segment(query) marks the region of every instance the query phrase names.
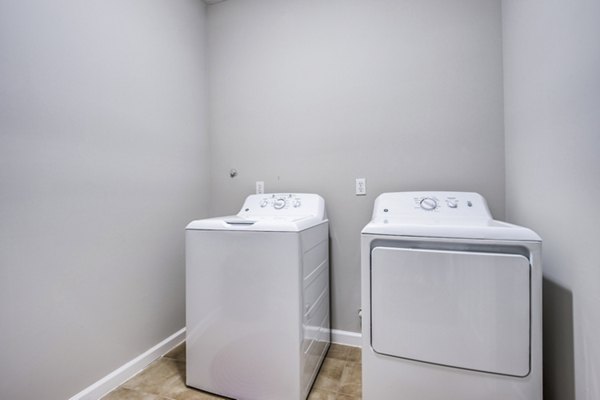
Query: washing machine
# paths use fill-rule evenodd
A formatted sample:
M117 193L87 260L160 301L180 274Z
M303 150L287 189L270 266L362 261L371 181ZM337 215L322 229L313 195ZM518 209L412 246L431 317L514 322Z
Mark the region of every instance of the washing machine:
M330 344L329 248L328 241L328 222L323 198L315 194L278 193L250 195L237 215L193 221L186 227L186 331L187 385L222 396L242 400L305 400Z
M458 192L402 192L381 194L375 201L372 221L362 230L361 241L363 400L542 400L542 301L541 238L530 229L494 220L483 197L476 193Z

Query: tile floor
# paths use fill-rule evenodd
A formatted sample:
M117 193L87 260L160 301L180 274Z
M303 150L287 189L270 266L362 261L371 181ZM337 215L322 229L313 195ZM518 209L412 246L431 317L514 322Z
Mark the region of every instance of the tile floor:
M104 397L103 400L216 400L224 398L186 387L185 382L185 343L182 343L165 355L151 364L139 374L135 376ZM361 356L360 349L336 344L332 344L326 357L308 398L310 400L360 400L362 391L361 376Z

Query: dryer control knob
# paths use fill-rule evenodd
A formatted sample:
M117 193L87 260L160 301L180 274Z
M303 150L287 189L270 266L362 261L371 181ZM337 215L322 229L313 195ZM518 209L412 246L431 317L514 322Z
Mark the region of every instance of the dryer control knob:
M432 198L425 198L420 201L420 207L425 210L430 211L431 211L437 208L438 204L436 200Z
M300 200L295 200L293 204L294 207L297 208L301 206L301 204Z
M263 208L267 206L268 204L268 200L264 199L263 199L260 204L260 207Z
M280 209L284 208L286 204L286 200L282 198L279 198L275 200L273 206L276 209Z

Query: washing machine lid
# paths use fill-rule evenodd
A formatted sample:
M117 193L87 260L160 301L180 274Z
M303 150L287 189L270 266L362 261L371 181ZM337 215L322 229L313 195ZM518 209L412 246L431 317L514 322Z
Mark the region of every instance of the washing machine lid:
M480 194L469 192L397 192L381 194L375 201L372 220L363 229L362 234L368 234L421 237L457 238L491 240L530 241L541 241L540 236L530 229L493 219L485 200Z
M238 215L232 215L193 221L185 228L188 230L221 230L244 231L285 232L298 232L327 221L323 197L316 194L294 193L263 194L251 195L247 197Z

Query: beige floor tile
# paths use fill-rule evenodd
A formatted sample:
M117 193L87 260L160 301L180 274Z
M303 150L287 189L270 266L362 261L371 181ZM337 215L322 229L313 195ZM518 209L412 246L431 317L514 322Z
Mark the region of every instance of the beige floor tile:
M314 388L333 392L337 392L341 382L342 375L346 362L341 360L336 359L326 358L324 361L314 384Z
M353 397L360 397L362 394L362 386L361 384L351 383L342 383L339 388L339 393L345 395L347 395Z
M165 385L171 385L175 383L179 380L183 382L185 379L185 363L165 358L161 358L153 363L143 371L125 383L123 387L136 390L147 393L162 395L165 393Z
M211 394L190 388L185 388L187 389L181 391L172 397L175 400L221 400L226 398L221 397Z
M186 346L185 341L174 348L162 357L164 357L174 359L180 361L185 361L186 359Z
M185 379L184 375L178 374L171 377L165 381L157 393L163 396L171 398L178 398L183 395L187 393L189 395L196 393L193 389L189 389L185 384Z
M357 362L352 362L348 361L345 365L341 378L341 383L344 384L346 383L351 384L362 384L362 365Z
M336 400L337 396L335 392L333 392L321 389L313 389L310 393L307 400Z
M361 400L362 398L362 396L350 396L342 394L337 394L336 400Z
M164 396L174 400L208 400L227 399L222 397L193 388L189 387L185 385L185 379L181 376L170 378L170 380L165 384L162 394Z
M361 354L362 356L361 348L355 347L350 347L348 351L347 359L348 361L357 362L361 362Z
M348 361L345 366L340 380L341 382L338 390L340 394L347 395L353 397L360 397L362 394L362 367L360 363L356 362L352 362Z
M338 359L326 358L323 363L319 372L319 375L323 375L331 377L336 379L340 379L344 369L346 365L346 361L340 360Z
M332 343L329 349L327 354L327 358L333 359L346 360L348 353L350 349L348 346L345 346L337 344Z
M156 395L145 393L140 392L135 390L119 387L102 398L102 400L163 400L164 398Z
M328 391L337 392L339 388L341 383L339 379L333 379L327 376L319 375L315 381L313 388L316 390L323 390Z

